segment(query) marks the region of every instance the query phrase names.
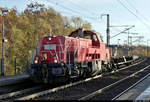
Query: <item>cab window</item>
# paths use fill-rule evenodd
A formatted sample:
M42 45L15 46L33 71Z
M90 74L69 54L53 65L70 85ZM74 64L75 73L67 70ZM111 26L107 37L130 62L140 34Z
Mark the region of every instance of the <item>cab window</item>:
M97 36L95 35L93 35L93 39L94 41L98 41Z

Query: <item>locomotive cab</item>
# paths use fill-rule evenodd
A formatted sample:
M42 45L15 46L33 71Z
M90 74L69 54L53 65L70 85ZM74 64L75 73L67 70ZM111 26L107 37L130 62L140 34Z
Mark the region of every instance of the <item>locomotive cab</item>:
M92 47L98 47L99 49L100 45L100 42L103 42L102 37L101 38L100 34L92 32L93 31L87 30L83 31L83 30L84 29L80 28L70 34L69 36L72 37L79 38L83 38L92 40Z

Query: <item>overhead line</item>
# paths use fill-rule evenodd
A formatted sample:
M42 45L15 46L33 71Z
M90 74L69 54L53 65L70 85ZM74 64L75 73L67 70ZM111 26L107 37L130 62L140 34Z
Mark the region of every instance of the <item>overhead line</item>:
M58 6L60 6L60 7L70 11L77 14L82 15L84 14L82 13L77 11L64 6L59 4L56 2L51 1L47 0L47 2L49 2ZM91 17L87 17L87 18L95 20L99 18Z
M63 8L74 13L81 15L84 15L82 13L72 9L59 4L59 3L53 1L47 0L46 1L51 3L52 4L59 6L62 8ZM100 22L100 20L97 20L100 18L96 17L84 16L72 15L75 16L81 17L89 19ZM85 9L89 11L88 9L81 7L78 5L74 3L69 0L70 2L71 3L79 7L80 8L81 8ZM62 11L64 12L59 11L57 12L69 14L71 13L67 12ZM112 29L116 30L117 32L121 30L118 29L113 27ZM90 12L90 13L95 14L94 12ZM34 0L32 0L32 1L33 1Z
M112 38L113 38L121 34L130 29L134 27L134 25L132 26L131 27L126 29L119 33L111 37Z
M136 13L137 13L142 17L146 20L144 21L150 21L146 18L148 17L146 17L140 13L138 9L134 6L133 5L132 3L127 0L125 0L134 10L135 8Z
M68 0L69 2L76 6L89 12L93 15L93 14L98 16L96 13L92 12L88 9L83 7L84 6L79 6L79 5L75 3L70 0Z
M119 0L116 0L125 8L133 15L146 27L147 27L150 32L150 27L144 22L133 12L127 7Z

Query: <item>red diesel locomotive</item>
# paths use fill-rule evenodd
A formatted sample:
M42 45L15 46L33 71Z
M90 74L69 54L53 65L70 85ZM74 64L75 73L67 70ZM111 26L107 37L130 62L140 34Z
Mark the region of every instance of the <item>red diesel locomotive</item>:
M101 40L100 35L94 32L87 30L78 29L70 34L69 36L48 36L41 38L38 45L37 52L35 57L34 62L31 66L30 71L30 76L35 82L50 83L55 83L67 81L68 79L75 78L90 76L93 76L98 74L105 70L112 70L110 69L114 67L109 66L111 65L110 60L110 55L109 50L110 49L106 48L106 44Z

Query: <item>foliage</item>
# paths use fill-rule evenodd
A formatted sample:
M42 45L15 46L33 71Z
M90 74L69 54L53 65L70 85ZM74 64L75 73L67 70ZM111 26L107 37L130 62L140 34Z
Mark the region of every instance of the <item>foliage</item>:
M60 35L62 36L70 34L74 29L82 27L82 28L87 29L91 29L91 25L86 21L83 21L81 18L77 17L73 17L70 19L61 15L61 14L55 11L54 9L50 8L45 8L42 6L34 8L31 3L31 5L27 7L24 11L24 12L19 13L18 14L17 9L13 8L5 17L5 39L9 40L7 41L9 42L5 43L5 71L6 75L9 75L14 73L14 60L16 57L17 66L20 66L25 69L26 67L27 60L28 58L31 59L32 55L32 51L33 47L35 49L38 42L40 38L44 36L49 35L50 31L52 32L52 35ZM0 37L0 47L1 45L1 35ZM0 24L1 22L1 17L0 19ZM1 30L0 28L0 32L1 34ZM0 27L1 29L1 24ZM0 49L1 50L1 46ZM1 51L0 52L1 55Z

